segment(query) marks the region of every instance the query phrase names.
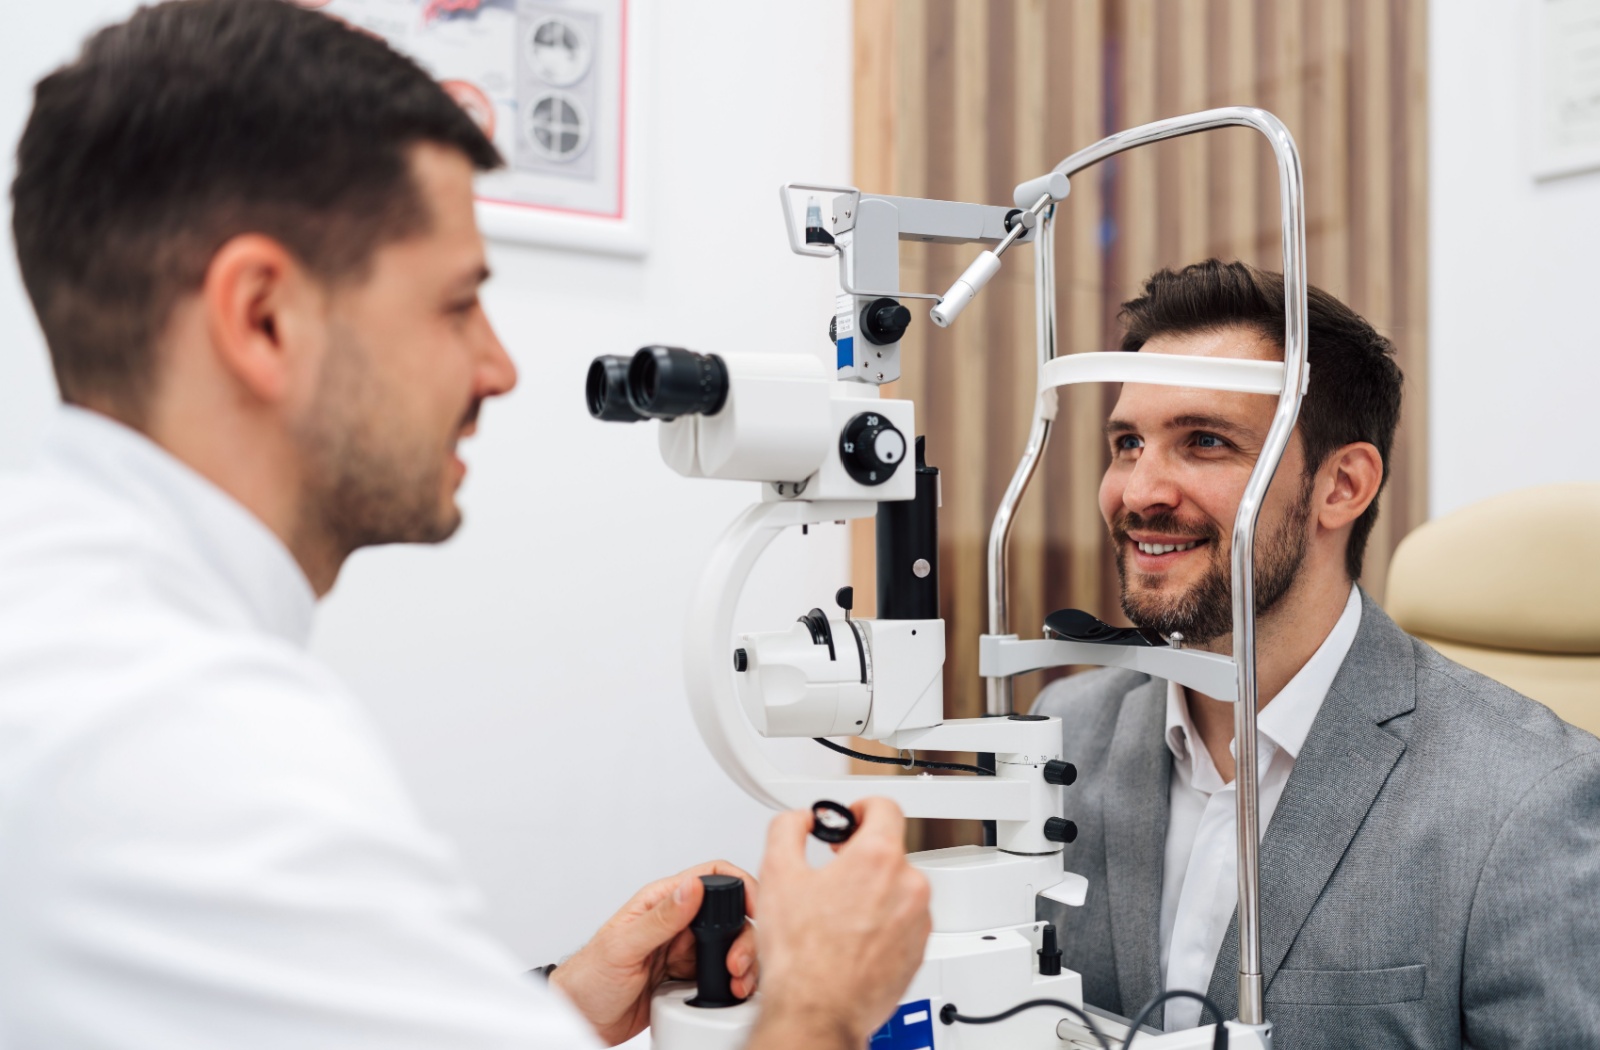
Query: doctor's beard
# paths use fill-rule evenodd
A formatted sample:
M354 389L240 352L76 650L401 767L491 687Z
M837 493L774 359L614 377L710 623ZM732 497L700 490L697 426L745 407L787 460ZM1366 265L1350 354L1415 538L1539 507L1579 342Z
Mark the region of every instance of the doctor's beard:
M306 498L301 527L315 530L337 550L348 554L361 547L393 543L437 543L451 537L462 521L452 493L445 491L445 475L460 426L477 413L477 402L470 405L462 422L448 434L431 434L425 422L404 419L401 409L407 402L366 346L348 327L332 324L333 339L310 412L297 434L306 466Z
M1125 510L1110 525L1120 586L1122 611L1136 625L1156 630L1163 635L1182 634L1186 645L1206 645L1231 634L1233 627L1230 553L1222 550L1220 529L1209 521L1199 528L1181 523L1171 512L1144 516ZM1314 475L1305 475L1299 496L1287 509L1277 528L1266 534L1257 533L1254 588L1256 617L1261 617L1277 605L1293 585L1306 557ZM1131 589L1127 561L1127 532L1137 529L1208 540L1209 561L1200 581L1177 593L1165 578L1132 572L1135 582L1144 586Z

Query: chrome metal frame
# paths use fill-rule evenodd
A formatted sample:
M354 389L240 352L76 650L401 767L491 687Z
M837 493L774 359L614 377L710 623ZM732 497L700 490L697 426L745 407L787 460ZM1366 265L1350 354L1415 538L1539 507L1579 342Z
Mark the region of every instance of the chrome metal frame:
M1246 485L1234 523L1232 573L1233 659L1236 668L1235 751L1240 757L1256 754L1257 716L1256 637L1254 615L1254 546L1260 508L1296 423L1306 381L1307 339L1304 202L1301 167L1296 145L1286 126L1268 111L1249 107L1226 107L1158 121L1114 134L1064 159L1053 171L1070 176L1127 150L1178 137L1231 126L1251 127L1266 137L1274 152L1279 174L1285 302L1284 382L1264 447ZM1264 1027L1260 954L1258 773L1253 759L1236 762L1239 958L1238 1020L1243 1024ZM1027 446L995 515L989 539L989 634L1009 635L1006 554L1016 509L1027 489L1049 437L1057 402L1053 390L1038 398ZM1036 297L1037 349L1040 368L1057 355L1053 242L1054 207L1042 215L1036 242ZM987 681L988 714L1009 714L1014 700L1010 677Z

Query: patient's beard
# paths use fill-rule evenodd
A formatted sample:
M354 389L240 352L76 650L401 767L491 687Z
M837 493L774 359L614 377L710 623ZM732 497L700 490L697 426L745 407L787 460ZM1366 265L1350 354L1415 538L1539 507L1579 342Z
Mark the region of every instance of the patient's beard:
M1180 632L1188 645L1206 645L1232 633L1231 565L1220 544L1220 530L1211 522L1200 528L1183 524L1171 513L1143 516L1126 511L1114 520L1111 527L1122 597L1122 609L1132 622L1169 636ZM1254 587L1256 616L1264 616L1284 598L1298 575L1305 559L1314 476L1307 476L1297 500L1289 507L1276 530L1257 538ZM1133 573L1134 582L1143 586L1131 589L1127 564L1127 532L1137 529L1174 536L1183 535L1206 540L1210 559L1202 578L1186 590L1176 593L1164 577Z

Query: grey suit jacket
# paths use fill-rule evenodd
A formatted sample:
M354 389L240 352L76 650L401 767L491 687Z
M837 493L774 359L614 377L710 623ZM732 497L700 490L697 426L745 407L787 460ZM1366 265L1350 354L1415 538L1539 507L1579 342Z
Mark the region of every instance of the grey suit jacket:
M1600 1048L1600 740L1561 721L1538 703L1454 663L1406 634L1365 595L1359 631L1302 748L1263 839L1260 857L1264 998L1279 1050L1490 1047ZM1105 668L1064 679L1043 691L1034 711L1063 718L1066 756L1080 772L1066 792L1065 815L1078 823L1079 838L1065 848L1064 866L1090 879L1087 903L1075 909L1040 900L1040 913L1061 931L1066 964L1083 974L1086 1000L1126 1017L1159 992L1159 921L1171 761L1164 739L1166 682L1135 672ZM1207 992L1231 1018L1236 1011L1238 931L1234 915Z

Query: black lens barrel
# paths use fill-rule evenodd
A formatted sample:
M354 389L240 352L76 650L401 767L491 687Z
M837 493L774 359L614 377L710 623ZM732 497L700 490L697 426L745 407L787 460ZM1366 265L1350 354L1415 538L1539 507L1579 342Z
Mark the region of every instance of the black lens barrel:
M715 415L725 406L729 391L729 375L725 362L717 355L699 353L676 347L648 346L641 349L630 359L617 356L601 356L592 362L587 379L586 390L589 413L599 420L631 422L651 418L669 421L680 416L696 414Z
M630 364L628 374L628 390L634 409L642 415L667 420L690 414L716 415L726 403L729 388L727 367L720 357L672 347L650 346L637 351Z
M627 383L629 359L618 355L596 357L591 365L586 379L586 399L590 415L601 421L635 422L647 418L635 410L628 395Z

